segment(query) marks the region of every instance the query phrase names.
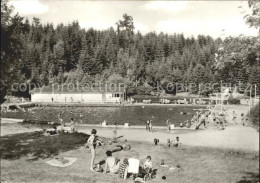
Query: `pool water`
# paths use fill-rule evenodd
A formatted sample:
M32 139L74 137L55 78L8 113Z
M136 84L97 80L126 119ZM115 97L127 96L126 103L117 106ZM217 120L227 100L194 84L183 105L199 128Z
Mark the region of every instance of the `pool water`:
M66 123L70 122L70 118L74 118L74 121L78 122L82 121L82 123L87 124L99 124L105 120L109 124L114 124L123 125L124 123L128 123L131 125L145 125L147 120L151 119L154 126L166 126L166 120L168 119L177 126L182 122L185 126L184 121L192 119L192 115L196 112L194 109L199 107L191 106L142 106L130 106L128 107L37 107L31 108L33 113L28 111L24 112L19 111L17 112L12 112L2 113L2 117L26 119L31 120L37 120L59 122L58 118L58 114L62 112L62 118ZM82 115L82 117L79 116Z

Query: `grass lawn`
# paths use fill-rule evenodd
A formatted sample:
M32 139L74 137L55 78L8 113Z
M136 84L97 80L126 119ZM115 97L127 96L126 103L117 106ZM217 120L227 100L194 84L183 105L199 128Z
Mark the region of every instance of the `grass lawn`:
M89 169L91 155L88 149L83 148L83 142L87 136L80 134L73 134L51 137L39 137L32 141L29 140L29 144L25 143L26 139L31 138L29 134L22 136L17 134L12 136L5 136L4 142L8 141L14 144L19 144L12 147L6 143L1 143L1 181L4 182L82 182L91 183L120 183L124 181L115 176L108 175L101 173L91 172ZM131 157L137 158L143 161L148 154L152 157L153 165L157 172L156 178L150 181L156 183L162 182L161 176L166 176L166 182L257 182L259 178L259 156L255 153L236 152L228 150L217 149L201 147L191 147L182 145L180 148L168 147L161 145L157 146L147 143L129 142L132 147L130 151L122 151L113 153L113 156L120 158ZM78 158L76 162L70 166L63 168L51 166L44 163L54 157L74 157ZM97 148L97 154L96 163L105 159L105 153L106 149L112 149L116 144ZM158 166L163 158L165 163L174 166L178 164L182 167L183 171L174 171ZM37 152L41 148L45 153L34 154L40 157L36 160L27 160L28 153ZM13 156L6 156L7 152L6 147L9 152L13 151ZM21 143L23 143L25 151L21 151ZM133 182L133 180L129 179L124 182ZM42 155L47 153L47 157ZM27 145L31 148L25 148ZM22 154L20 157L18 154Z
M44 136L42 132L33 132L29 133L25 133L9 135L1 137L1 142L0 146L1 150L1 159L18 159L23 156L27 156L29 155L34 157L34 159L43 158L47 158L52 156L57 155L61 152L67 151L83 145L88 139L89 135L82 133L66 134L68 133L60 134L61 135Z

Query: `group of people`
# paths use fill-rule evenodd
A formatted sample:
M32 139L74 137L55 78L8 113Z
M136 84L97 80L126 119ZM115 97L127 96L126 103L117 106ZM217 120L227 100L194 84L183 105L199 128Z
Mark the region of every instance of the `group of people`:
M131 161L131 159L127 158L125 158L121 161L112 156L112 152L110 151L106 151L107 158L106 159L105 164L104 173L117 174L118 174L119 177L125 180L126 180L129 173L128 171L129 169L129 161ZM141 164L140 169L138 166L139 170L139 171L137 175L135 175L136 177L140 176L141 177L145 177L145 175L150 175L148 174L152 173L152 160L151 156L147 156L145 162Z
M186 127L193 126L195 126L195 129L200 129L198 128L202 125L206 128L208 128L208 126L210 123L216 126L217 126L218 129L224 129L227 123L227 118L226 120L227 114L223 113L217 113L213 111L209 110L204 110L206 111L200 110L194 114L193 113L192 118L189 126L188 120L183 123L187 122L186 123ZM170 119L167 119L166 122L167 129L170 133L172 127L175 124L170 122ZM248 120L242 112L241 117L241 121L242 125L246 125L245 124ZM234 110L232 120L235 123L233 124L237 124L236 120L237 116ZM183 125L184 124L180 123L180 127L183 127ZM148 130L148 125L147 126L146 130L147 128ZM148 122L146 123L148 124Z
M210 121L208 121L210 113L209 111L202 112L204 111L198 111L200 112L196 112L192 117L191 121L191 125L196 124L197 124L196 127L196 129L200 129L198 128L203 124L205 128L207 128L206 124Z
M241 113L241 123L244 127L246 123L247 125L249 122L248 116L247 118L245 114L244 116L244 113ZM239 124L239 122L237 120L237 115L235 111L233 111L232 116L232 120L233 124Z
M211 112L210 110L208 111L200 111L196 113L193 117L191 121L192 125L193 123L197 124L196 127L196 129L199 129L200 125L202 125L203 124L205 128L209 127L207 125L211 123L212 124L218 128L220 130L224 130L227 123L226 116L224 113L219 113ZM212 118L212 122L211 120Z
M67 128L65 122L62 117L62 113L59 113L58 116L58 120L60 125L59 128L61 130L67 131L73 133L77 131L77 126L78 122L75 121L74 118L71 118L70 122L70 126L68 127ZM80 114L80 121L82 124L82 116L84 116Z
M167 146L169 147L173 146L174 147L179 147L181 143L180 142L179 138L177 135L176 140L172 140L172 141L169 139L167 139Z
M107 157L105 161L104 173L117 174L121 178L125 180L126 180L129 173L128 169L131 161L131 158L125 158L122 160L116 159L116 158L112 156L112 151L109 150L105 152ZM91 154L90 169L91 171L95 171L102 172L101 169L100 164L95 164L96 153L96 149L99 144L98 141L101 141L97 138L96 133L97 135L97 130L92 128L91 133L91 134L86 143L85 147L90 149ZM141 176L148 175L152 173L152 165L151 156L147 156L145 162L141 164L138 174L139 175L135 175L136 177L140 175Z
M166 121L166 125L169 133L172 129L176 128L175 127L175 124L170 122L170 119L167 119ZM189 122L188 124L188 120L187 119L184 123L187 128L190 127ZM183 122L179 123L179 127L182 127L180 128L184 127L183 123L181 123Z
M191 121L191 126L192 124L196 125L196 129L197 129L202 125L204 125L205 128L207 128L207 125L212 124L213 126L217 126L218 129L223 130L227 124L227 120L228 114L224 112L218 112L209 110L205 111L199 110L201 111L195 112L197 113L193 115ZM248 118L242 112L241 117L241 124L244 125L248 122ZM237 117L237 115L235 111L233 111L232 116L232 120L233 124L238 124Z
M73 97L70 97L70 101L69 102L73 103L74 101ZM51 97L52 104L53 102L58 102L56 101L55 101L53 97ZM67 101L67 97L64 98L65 104ZM81 99L81 102L84 102L84 99ZM80 101L76 101L79 103L80 103Z
M73 120L75 119L73 118L71 118L70 126L66 126L61 117L60 120L60 125L56 126L53 122L47 124L55 125L51 128L47 129L44 130L46 136L47 135L52 135L64 133L72 133L77 132L77 129L76 124L79 124Z

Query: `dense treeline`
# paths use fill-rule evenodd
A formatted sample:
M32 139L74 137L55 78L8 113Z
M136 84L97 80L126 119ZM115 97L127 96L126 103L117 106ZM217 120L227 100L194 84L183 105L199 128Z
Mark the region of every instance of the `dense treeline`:
M122 82L126 83L129 87L129 94L142 93L149 94L157 85L165 86L169 83L182 82L200 84L198 83L229 82L235 83L242 82L248 82L252 84L258 84L259 69L258 50L255 46L257 42L257 38L239 37L222 40L219 38L214 40L211 36L200 35L196 38L192 37L184 37L183 34L176 34L170 35L162 33L158 34L151 32L145 35L138 32L134 33L134 22L132 17L125 14L122 20L118 21L116 31L112 28L101 31L91 28L87 30L81 28L77 20L67 25L61 24L55 26L50 23L43 25L38 18L33 18L32 23L25 18L18 15L11 16L12 9L5 1L1 1L1 56L2 64L1 71L2 77L1 82L2 98L5 94L5 90L11 92L10 87L12 83L17 82L35 83L41 86L56 83L62 84L65 83L97 83L106 81L115 83ZM199 92L196 89L192 92ZM211 91L204 91L206 93Z

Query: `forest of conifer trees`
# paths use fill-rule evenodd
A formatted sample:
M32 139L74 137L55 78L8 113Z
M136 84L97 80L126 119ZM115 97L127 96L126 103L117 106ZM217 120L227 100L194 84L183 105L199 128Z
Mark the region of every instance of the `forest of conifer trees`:
M148 94L159 84L163 86L169 83L211 83L230 82L233 84L240 82L253 84L257 84L259 89L259 45L257 45L259 37L228 37L223 40L219 38L215 39L206 35L200 35L196 37L186 37L182 34L178 33L171 35L160 33L151 32L143 35L139 32L134 31L134 17L125 14L117 23L117 30L110 28L106 30L82 29L76 20L66 25L61 23L55 27L52 23L42 24L40 19L35 17L31 22L26 18L19 15L20 14L11 15L16 10L8 5L6 1L1 1L1 59L2 63L1 72L1 83L2 99L6 94L13 95L19 94L11 92L11 84L15 82L29 84L34 83L40 86L56 83L62 84L67 83L88 83L111 82L115 83L124 82L129 88L129 95L138 94ZM203 91L203 94L207 95L211 91ZM194 93L199 92L194 89Z

